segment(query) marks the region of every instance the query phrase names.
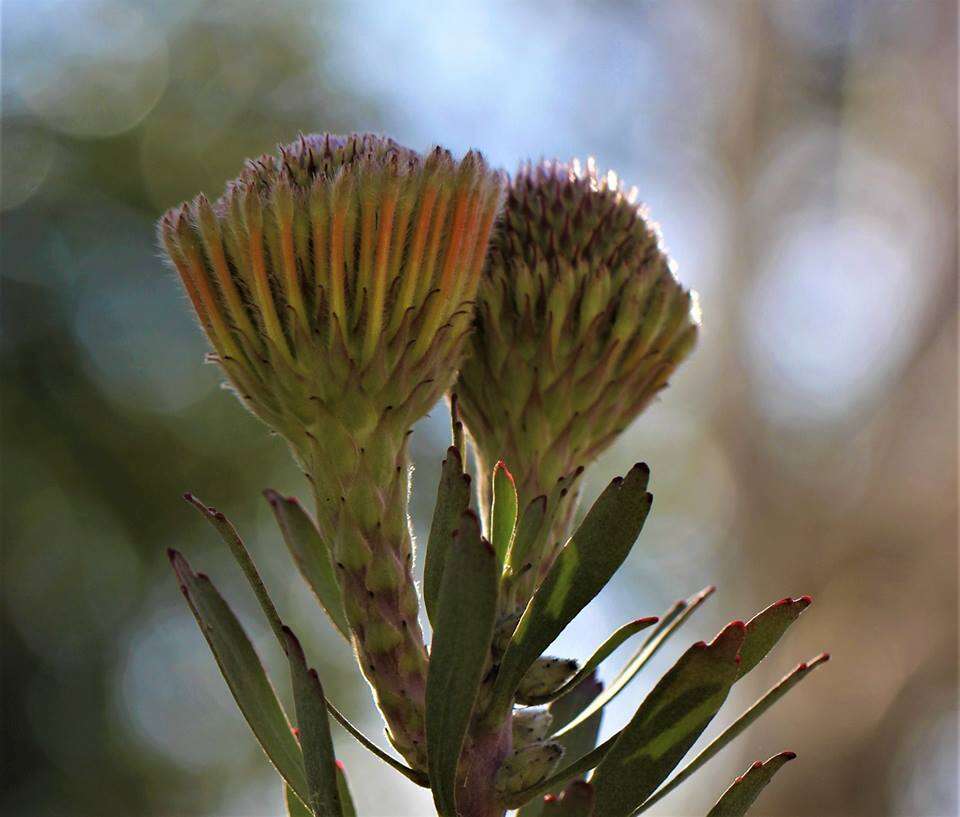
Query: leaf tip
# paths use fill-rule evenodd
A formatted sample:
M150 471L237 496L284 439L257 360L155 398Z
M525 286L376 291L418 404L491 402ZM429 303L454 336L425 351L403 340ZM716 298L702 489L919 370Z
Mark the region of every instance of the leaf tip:
M167 556L182 588L186 593L186 585L189 579L194 577L193 571L185 557L178 551L172 548L167 548Z

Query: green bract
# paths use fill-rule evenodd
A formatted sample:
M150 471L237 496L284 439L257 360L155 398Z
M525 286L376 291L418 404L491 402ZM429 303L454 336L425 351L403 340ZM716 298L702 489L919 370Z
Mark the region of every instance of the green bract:
M410 783L430 788L439 817L501 817L512 808L522 817L634 817L668 796L827 658L824 654L798 666L677 771L738 680L758 666L810 603L809 597L781 599L746 622L731 622L712 642L691 645L659 681L647 680L632 717L597 744L605 707L632 684L714 590L710 587L673 605L661 616L640 616L593 643L593 653L578 659L548 654L559 635L594 600L629 556L652 508L648 467L641 463L611 481L579 522L574 518L583 470L657 394L696 341L694 298L676 281L655 231L612 175L557 162L524 166L513 181L498 225L502 180L473 152L458 163L439 148L425 157L380 136L309 136L251 163L214 205L201 196L163 216L160 235L231 385L250 409L286 439L309 481L317 509L313 517L295 499L266 490L282 539L334 628L351 641L401 759L368 739L327 698L320 678L272 599L239 533L223 514L186 494L234 555L288 661L295 728L236 616L205 575L194 572L178 552L169 554L177 579L245 719L281 777L289 817L354 817L357 813L342 766L335 760L330 718ZM432 407L453 382L453 443L443 459L424 563L423 602L434 633L429 649L423 639L407 512L410 473L404 446L412 424ZM708 817L741 816L791 753L752 766L723 796ZM604 688L597 673L618 648L649 628L640 645ZM474 447L476 480L466 472L465 426Z

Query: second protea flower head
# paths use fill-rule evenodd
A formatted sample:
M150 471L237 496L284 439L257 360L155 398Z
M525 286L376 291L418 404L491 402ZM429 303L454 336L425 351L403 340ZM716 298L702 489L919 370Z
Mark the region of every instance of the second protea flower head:
M222 365L239 395L256 414L297 445L327 421L348 422L352 436L365 437L385 412L392 412L398 427L408 425L429 409L453 376L466 331L490 231L499 204L501 181L473 151L459 163L439 147L425 157L387 138L366 134L348 136L310 135L249 163L215 204L201 196L168 212L160 223L160 236Z
M591 159L586 167L554 161L522 166L510 185L501 224L494 237L478 300L475 332L456 389L463 418L482 457L491 463L503 458L515 476L521 503L550 492L557 482L598 456L666 384L673 371L694 347L698 329L695 300L676 279L655 229L612 173L599 176Z

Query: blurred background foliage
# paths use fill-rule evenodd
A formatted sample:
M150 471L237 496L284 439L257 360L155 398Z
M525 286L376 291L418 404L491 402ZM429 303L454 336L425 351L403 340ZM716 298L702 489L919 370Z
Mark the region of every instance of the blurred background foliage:
M943 817L957 810L957 161L956 8L953 0L732 0L693 2L408 2L5 0L3 11L2 183L3 663L3 814L13 817L280 815L280 788L237 713L169 574L163 548L176 545L214 577L248 623L283 689L286 673L247 589L212 532L178 497L187 488L229 513L246 535L285 614L302 633L333 697L375 735L381 727L364 685L293 571L259 492L264 486L304 494L304 484L281 445L222 391L178 286L158 260L152 226L161 210L200 190L215 196L244 160L306 130L381 130L414 147L480 148L507 169L526 156L592 154L640 189L677 261L680 277L701 292L706 325L700 349L662 399L592 471L588 493L641 457L652 464L656 508L637 548L613 587L563 637L559 648L582 653L607 629L715 581L721 590L686 633L691 641L786 594L813 593L817 603L736 702L743 705L800 659L829 648L835 660L693 784L664 801L657 815L698 815L749 761L789 747L802 757L763 795L758 815ZM430 814L426 797L336 733L365 816ZM423 539L446 435L447 410L439 406L414 434L414 525ZM625 721L649 674L607 714L606 733Z

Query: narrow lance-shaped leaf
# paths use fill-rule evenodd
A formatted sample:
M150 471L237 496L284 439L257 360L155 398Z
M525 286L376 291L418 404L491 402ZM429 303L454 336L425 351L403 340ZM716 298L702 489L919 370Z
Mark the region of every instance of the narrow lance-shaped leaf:
M316 671L307 666L306 657L298 640L291 630L285 627L283 631L286 638L286 652L289 660L300 742L309 792L309 803L312 813L319 817L343 817L338 784L335 758L325 699L322 686Z
M287 817L313 817L310 810L297 796L288 785L284 782L283 786Z
M465 456L465 441L464 426L460 416L459 403L459 398L456 392L450 392L449 404L451 419L451 427L452 437L451 446L457 450L462 462Z
M769 606L747 622L744 643L741 649L741 661L738 675L738 679L749 673L772 649L790 626L812 602L811 596L803 596L797 599L785 598Z
M525 610L503 657L492 695L491 719L500 720L509 709L518 683L530 666L607 583L625 559L639 534L650 508L652 497L646 490L649 474L647 466L639 463L623 478L616 478L602 493L559 555Z
M388 754L367 737L327 699L327 707L329 712L345 730L366 749L385 763L415 784L425 788L429 788L429 782L426 774L411 768Z
M550 521L548 517L548 499L544 494L533 499L519 515L512 543L507 553L504 574L506 579L513 580L522 575L525 570L532 569L532 564L527 561L534 550Z
M264 494L273 511L285 542L300 572L314 593L319 603L341 635L349 641L350 633L343 607L341 592L332 563L329 548L322 540L314 522L296 499L292 497L287 498L269 488Z
M187 495L188 500L216 527L230 547L233 554L249 582L271 627L276 635L281 646L286 650L286 638L279 615L248 552L236 531L226 518L216 510L206 506L194 497ZM377 746L358 729L335 707L327 700L327 707L331 715L362 745L396 770L418 785L428 787L426 775L410 768L389 755Z
M240 623L206 575L194 573L185 558L177 551L169 550L168 554L182 591L211 649L225 679L244 717L273 765L302 801L307 803L309 796L301 752L290 730L290 725L260 661Z
M281 647L285 647L285 638L282 631L282 622L248 551L236 529L223 513L212 506L208 506L190 492L183 494L184 499L197 509L218 533L227 545L250 585Z
M629 638L655 624L659 621L658 617L654 616L635 620L620 627L606 640L571 678L558 688L549 694L526 701L527 705L539 705L558 700L575 689L578 685L592 674L597 667Z
M792 752L783 752L763 762L757 760L742 776L738 777L706 817L743 817L779 769L797 756Z
M639 649L615 677L609 686L563 730L573 729L609 704L636 676L641 670L654 656L672 635L676 633L688 619L715 590L714 586L708 586L689 599L680 601L665 613L661 621ZM561 735L559 728L556 734Z
M585 678L570 692L552 703L548 708L553 724L557 724L561 727L568 723L594 699L603 689L603 685L594 672ZM599 711L575 729L562 736L558 741L564 748L564 757L568 764L588 755L596 747L603 714ZM540 817L544 812L544 797L535 797L518 811L517 817ZM549 790L546 796L559 796L564 785L558 785L553 789Z
M742 622L734 622L726 627L709 645L702 642L693 645L655 686L598 767L592 778L597 800L597 812L605 817L628 817L662 782L687 752L710 722L725 700L737 674L739 648L743 642L745 626Z
M497 556L498 564L502 566L513 540L517 522L518 510L518 499L513 477L502 460L496 464L493 473L493 496L491 516L491 542Z
M569 693L551 703L548 708L552 717L551 732L555 733L560 731L571 722L603 691L604 685L594 672ZM583 745L575 742L567 743L567 738L576 736L582 728L585 734L597 733L602 717L602 711L598 711L574 730L567 731L561 736L557 736L568 749L567 760L572 759L595 746L595 740L583 751L577 753L573 747Z
M643 803L637 814L646 811L688 779L741 734L814 669L829 660L829 655L824 653L807 662L803 662L758 700L733 723L720 734L674 777Z
M457 446L450 446L443 462L435 507L426 550L423 590L424 602L431 625L436 626L436 611L446 557L453 540L453 536L463 514L470 507L470 476L464 473L462 455Z
M426 692L426 732L429 775L437 809L441 817L457 817L455 798L458 762L486 666L497 613L499 573L496 557L490 544L482 539L476 514L469 511L462 515L457 533L446 558L437 604Z

